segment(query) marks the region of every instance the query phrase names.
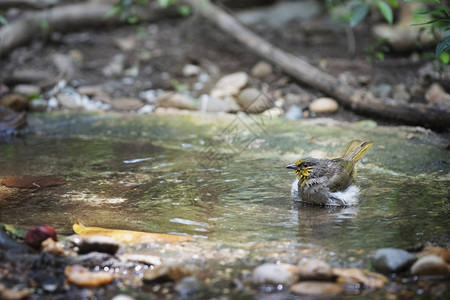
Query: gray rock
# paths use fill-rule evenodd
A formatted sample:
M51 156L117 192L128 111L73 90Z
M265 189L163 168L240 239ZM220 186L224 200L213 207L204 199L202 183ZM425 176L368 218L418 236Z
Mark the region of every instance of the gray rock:
M195 76L200 74L201 70L201 69L199 66L191 64L187 64L183 67L182 72L183 76L188 77L190 77Z
M381 98L385 98L389 96L391 92L392 88L390 85L386 84L381 84L381 85L374 87L371 90L374 95L375 96Z
M273 106L272 100L263 92L255 88L246 88L239 93L237 100L238 103L245 112L250 113L260 113L268 109Z
M15 86L13 91L16 93L24 95L40 94L41 93L41 89L39 86L26 84L20 84Z
M283 264L265 263L255 268L253 272L252 279L253 283L259 285L265 284L272 285L276 285L280 284L285 285L291 285L297 281L298 276L297 271L297 267L293 265L287 264Z
M200 287L200 283L193 277L190 276L182 278L175 286L175 289L180 297L182 298L186 298L191 297L197 293L199 291Z
M107 77L112 77L119 76L123 73L125 64L125 56L121 54L117 54L119 55L115 55L108 65L105 66L102 71L103 75Z
M302 116L303 112L301 108L295 105L292 105L285 114L284 117L285 118L291 120L297 120L302 118Z
M439 103L443 103L448 102L446 103L450 104L450 94L449 94L437 83L433 83L428 89L425 94L425 99L430 103L434 103L432 104Z
M411 268L411 273L415 275L446 275L450 274L450 270L449 267L446 263L441 257L434 255L428 255L423 257L422 257L413 264Z
M131 296L123 294L118 294L120 295L117 295L110 299L113 300L132 300L136 299Z
M416 260L416 256L406 251L400 249L390 248L383 248L377 250L370 258L372 265L376 270L383 272L398 272L406 270Z

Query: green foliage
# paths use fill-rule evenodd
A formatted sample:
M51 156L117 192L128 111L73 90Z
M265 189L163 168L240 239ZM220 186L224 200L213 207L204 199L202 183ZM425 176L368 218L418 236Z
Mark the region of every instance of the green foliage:
M138 22L139 20L140 19L136 16L132 16L131 10L134 5L143 6L147 5L148 4L148 0L120 0L115 3L115 4L112 10L109 11L104 17L105 19L110 18L115 16L119 18L121 21L125 21L130 24L134 24Z
M441 32L445 32L450 30L450 9L448 5L443 4L441 0L404 0L407 2L433 2L437 6L432 9L421 12L420 14L429 16L429 21L423 22L424 23L412 24L415 25L429 25L440 30ZM442 38L436 47L435 55L438 60L442 63L447 64L450 62L450 36L447 35L446 37Z
M351 27L354 27L366 18L371 9L377 9L389 24L393 24L393 12L392 8L398 8L398 0L327 0L327 5L329 8L339 6L348 8L349 12L342 14L341 18L349 23Z

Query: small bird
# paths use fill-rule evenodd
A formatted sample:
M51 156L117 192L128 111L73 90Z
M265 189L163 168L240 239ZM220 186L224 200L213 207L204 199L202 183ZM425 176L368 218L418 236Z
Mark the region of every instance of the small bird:
M351 140L344 150L340 158L330 159L318 159L310 157L302 158L293 163L286 166L286 168L295 170L296 179L292 186L292 195L295 200L315 204L330 206L348 206L356 204L359 194L359 188L352 184L356 174L356 164L373 144L372 141Z

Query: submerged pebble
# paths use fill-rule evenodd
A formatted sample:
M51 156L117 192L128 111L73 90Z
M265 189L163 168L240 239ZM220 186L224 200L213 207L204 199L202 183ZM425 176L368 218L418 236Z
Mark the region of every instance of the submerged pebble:
M255 268L253 272L252 280L254 284L259 285L267 284L270 285L291 285L297 281L298 274L297 273L297 267L293 265L283 263L279 264L269 263L265 263Z
M298 263L298 267L299 273L301 280L323 280L327 281L332 280L335 276L331 267L325 262L321 260L317 259L311 259L307 260L303 260Z
M416 256L404 250L392 248L383 248L377 250L374 255L370 257L372 265L376 270L383 272L399 272L407 269L417 259Z
M333 283L324 282L316 281L307 281L301 282L296 284L291 287L291 292L295 294L300 294L321 295L334 295L343 292L342 288L339 284Z
M422 257L412 265L411 269L411 273L415 275L449 275L449 267L446 263L441 257L434 255L428 255L423 257Z

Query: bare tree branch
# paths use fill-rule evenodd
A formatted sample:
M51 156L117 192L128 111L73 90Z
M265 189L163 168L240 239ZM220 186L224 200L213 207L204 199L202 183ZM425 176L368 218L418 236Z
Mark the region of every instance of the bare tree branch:
M209 1L199 0L182 0L206 19L236 39L257 55L279 67L287 74L300 81L318 89L335 98L342 104L357 112L380 118L394 120L413 125L419 125L436 129L447 129L450 125L450 107L439 107L417 103L413 104L388 98L378 99L365 89L357 89L342 83L336 78L325 73L301 59L291 54L287 53L263 39L248 29L232 16Z

